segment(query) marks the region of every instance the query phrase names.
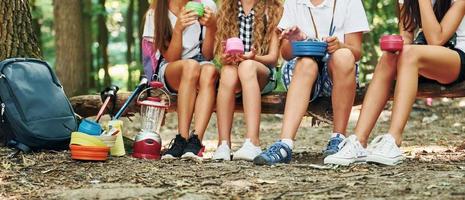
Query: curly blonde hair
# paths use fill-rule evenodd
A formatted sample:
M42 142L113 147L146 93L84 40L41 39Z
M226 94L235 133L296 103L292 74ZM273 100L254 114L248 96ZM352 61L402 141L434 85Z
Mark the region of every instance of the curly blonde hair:
M254 19L253 36L253 46L256 50L258 55L264 55L268 53L269 47L273 32L277 26L281 17L283 8L281 0L259 0L255 5L253 9L255 14ZM229 38L239 36L238 17L239 10L237 0L222 0L220 4L219 15L218 13L217 24L218 28L216 36L215 55L220 56L224 51L222 42ZM264 24L266 19L266 25Z

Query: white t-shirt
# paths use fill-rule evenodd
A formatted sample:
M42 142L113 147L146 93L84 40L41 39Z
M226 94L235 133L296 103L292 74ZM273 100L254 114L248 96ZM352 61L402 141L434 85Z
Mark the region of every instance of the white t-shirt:
M457 36L456 40L457 39L456 43L455 48L459 49L465 52L465 16L464 16L457 30L456 31ZM405 3L404 2L404 0L399 0L398 2L401 4ZM432 0L432 4L434 4L436 1L437 0ZM453 2L451 3L453 3L457 0L453 0Z
M197 22L190 26L185 28L183 32L182 41L182 45L183 49L182 54L182 59L186 59L191 58L197 55L201 52L200 45L199 37L201 33L200 26L201 28L200 24L197 20ZM155 30L154 21L154 16L155 14L153 9L150 9L147 14L146 17L143 34L143 37L154 38L154 28ZM215 14L217 11L216 3L211 0L201 0L205 7L209 7ZM169 19L173 28L176 24L177 18L170 10L168 14ZM202 38L205 38L206 28L207 27L203 27L203 34Z
M316 27L320 38L329 36L330 25L333 12L333 8L334 0L325 0L317 6L315 6L308 0L285 0L283 15L278 25L278 28L283 29L289 28L293 26L298 26L309 38L315 38L316 36L312 23L312 20L309 9L310 8L315 20ZM344 42L344 35L349 33L362 32L367 32L370 30L364 8L361 0L337 0L335 13L334 16L334 25L336 28L334 35L342 42Z

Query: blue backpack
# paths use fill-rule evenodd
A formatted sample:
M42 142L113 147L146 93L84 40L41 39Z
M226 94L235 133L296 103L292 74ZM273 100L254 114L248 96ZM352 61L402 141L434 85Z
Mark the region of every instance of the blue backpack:
M51 68L46 62L37 59L21 58L12 58L0 62L0 132L6 139L8 145L22 151L28 152L32 150L49 149L59 150L68 148L71 132L77 130L77 121L72 107L63 90L62 86Z

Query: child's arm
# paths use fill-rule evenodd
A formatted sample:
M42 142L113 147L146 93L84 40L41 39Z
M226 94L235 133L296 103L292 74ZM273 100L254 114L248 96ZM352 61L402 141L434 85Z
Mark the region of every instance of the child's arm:
M212 60L214 57L214 50L215 36L217 28L216 23L216 17L213 11L208 7L206 7L205 10L204 16L199 20L202 25L206 27L206 35L202 45L202 54L206 60Z
M184 29L189 26L195 23L197 19L197 14L192 10L187 10L183 9L179 15L174 28L173 29L172 37L167 50L163 52L162 53L165 59L169 62L173 62L181 59L182 55L183 48L182 45L182 38Z
M286 60L290 60L294 58L292 54L291 42L294 41L298 41L305 40L308 36L296 26L293 26L293 27L286 29L282 31L279 38L281 41L281 49L280 49L282 57Z
M405 30L403 21L404 21L402 17L403 16L402 12L403 4L400 4L399 7L399 14L400 12L398 27L399 25L399 32L403 39L405 45L406 44L412 44L414 40L414 32L412 31Z
M328 43L328 53L333 53L337 50L342 48L346 48L350 50L354 56L354 57L356 61L360 60L361 56L362 48L362 41L363 33L361 32L356 32L352 33L348 33L344 35L344 38L345 42L343 43L339 41L337 37L334 37L336 36L326 38L326 42Z
M465 1L461 0L457 0L449 9L444 17L439 23L434 13L432 5L430 1L424 0L419 0L420 13L422 24L422 28L426 39L428 44L433 45L442 45L446 43L452 36L455 33L463 18L465 13Z
M279 42L278 35L274 30L273 32L269 47L268 54L264 55L255 55L255 51L253 48L252 51L248 54L241 56L241 60L245 60L250 59L255 60L263 64L268 66L272 66L276 65L278 59L279 53Z

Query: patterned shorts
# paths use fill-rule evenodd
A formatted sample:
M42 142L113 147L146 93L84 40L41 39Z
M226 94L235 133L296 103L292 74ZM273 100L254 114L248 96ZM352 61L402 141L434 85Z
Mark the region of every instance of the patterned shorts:
M315 82L312 93L311 92L310 102L314 101L316 98L324 96L326 97L330 97L332 92L333 83L330 76L327 62L323 62L320 58L319 60L317 60L319 70L319 73ZM295 58L283 64L282 71L282 79L286 90L288 90L291 82L296 63L299 58ZM356 64L356 82L358 88L358 64Z

